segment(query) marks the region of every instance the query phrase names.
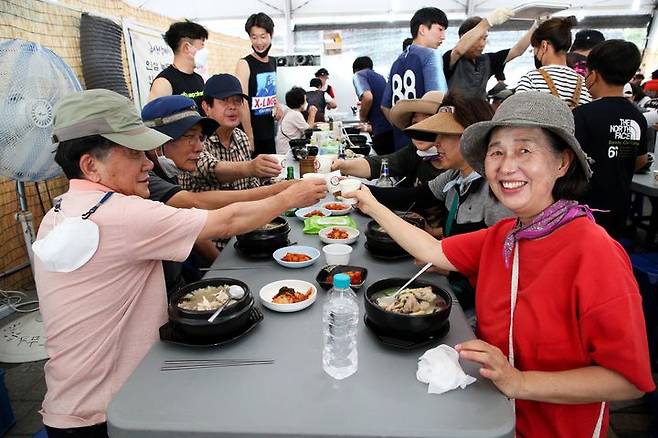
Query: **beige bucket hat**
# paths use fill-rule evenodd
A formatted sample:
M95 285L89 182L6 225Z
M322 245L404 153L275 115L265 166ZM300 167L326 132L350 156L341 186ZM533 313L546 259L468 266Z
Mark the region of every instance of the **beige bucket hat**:
M390 120L393 125L399 129L403 130L410 126L412 118L414 113L421 113L431 115L435 115L444 97L444 93L437 91L429 91L423 95L421 99L404 99L400 100L391 108L390 115Z

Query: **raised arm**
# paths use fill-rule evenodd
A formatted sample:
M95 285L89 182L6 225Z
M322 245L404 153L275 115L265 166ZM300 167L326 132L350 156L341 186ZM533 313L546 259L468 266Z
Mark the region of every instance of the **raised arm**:
M505 60L505 64L506 63L524 54L528 48L530 44L531 37L538 25L538 21L536 20L527 32L517 42L510 50Z
M482 19L476 26L461 36L454 48L452 50L450 56L450 63L449 68L452 69L459 59L481 38L487 33L491 26L486 19Z
M240 117L240 121L249 141L249 149L253 152L255 147L254 140L253 130L251 125L250 106L249 100L244 102ZM249 83L250 69L248 63L243 59L239 59L236 68L236 76L239 80L241 84L243 92L245 95L249 96L249 89L248 85Z
M364 158L357 158L353 159L334 159L331 166L331 171L340 170L343 175L354 176L364 178L371 178L371 169L368 161Z
M203 151L197 162L197 172L202 175L207 179L214 180L221 183L227 183L248 177L275 177L280 174L282 169L278 161L274 158L268 155L262 154L248 161L243 161L237 162L220 160L206 152Z
M385 229L388 234L392 238L403 248L418 260L426 263L430 262L435 266L444 270L455 271L457 270L443 253L441 243L425 231L410 224L402 219L390 210L377 201L370 192L368 188L362 185L361 189L355 192L344 195L348 198L356 198L358 202L357 206L361 211L370 216Z
M215 190L199 192L181 191L172 196L166 203L167 205L178 208L196 208L210 210L221 208L236 202L242 202L253 201L267 198L275 195L286 189L293 181L282 181L272 185L243 190Z
M223 208L209 211L207 221L198 238L203 239L226 238L250 231L266 224L274 218L290 208L309 206L319 202L326 194L326 184L324 180L310 179L293 184L285 190L269 198L256 201L235 203Z
M504 8L500 8L491 12L488 16L483 19L472 29L461 36L458 42L452 50L450 58L450 65L449 67L451 70L458 60L479 40L484 36L491 27L505 23L513 14L510 10Z

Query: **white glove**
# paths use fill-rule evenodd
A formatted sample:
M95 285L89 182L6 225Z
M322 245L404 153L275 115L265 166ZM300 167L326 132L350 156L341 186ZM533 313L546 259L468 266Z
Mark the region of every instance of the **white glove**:
M500 8L493 11L487 15L486 19L491 26L500 25L504 23L510 18L514 16L514 12L512 10L505 8Z

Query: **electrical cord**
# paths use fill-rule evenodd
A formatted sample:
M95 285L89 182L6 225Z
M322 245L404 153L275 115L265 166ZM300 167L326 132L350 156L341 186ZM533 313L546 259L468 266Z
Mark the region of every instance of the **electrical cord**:
M19 291L12 291L4 290L0 289L0 305L6 305L14 311L18 313L30 313L39 310L39 300L25 301L28 297L26 293ZM22 309L27 306L35 306L37 307L26 309Z

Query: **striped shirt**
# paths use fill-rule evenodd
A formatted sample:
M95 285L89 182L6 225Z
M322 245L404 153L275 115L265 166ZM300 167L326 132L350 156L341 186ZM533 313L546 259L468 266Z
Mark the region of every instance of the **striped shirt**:
M260 186L259 178L253 177L248 177L239 179L232 182L220 182L217 178L215 172L215 167L219 161L242 162L251 160L248 138L242 130L237 128L233 130L229 147L224 146L217 135L211 135L207 140L205 144L205 149L202 153L197 163L197 169L192 172L182 172L178 177L180 185L186 190L197 192L213 190L237 190L248 189Z
M588 103L592 101L592 97L589 93L582 77L572 69L566 66L558 65L550 65L541 68L549 74L554 83L560 98L565 101L569 102L573 99L576 88L578 78L581 77L581 85L580 98L576 106ZM549 93L551 92L548 85L540 72L536 69L530 71L520 78L515 92L539 91Z

